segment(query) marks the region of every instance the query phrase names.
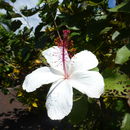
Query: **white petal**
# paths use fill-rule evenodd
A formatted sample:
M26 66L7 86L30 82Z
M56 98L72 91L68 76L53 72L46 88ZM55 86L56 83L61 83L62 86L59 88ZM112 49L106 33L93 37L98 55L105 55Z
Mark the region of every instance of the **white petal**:
M60 75L57 71L53 71L53 69L48 67L42 67L40 68L39 68L34 71L25 77L25 79L22 86L24 90L28 91L26 92L31 92L36 90L38 88L45 84L48 84L53 82L61 78L62 77L64 76Z
M71 71L78 70L76 71L80 70L79 71L92 69L96 67L98 65L98 61L96 57L92 52L86 50L82 51L73 56L70 63L71 63L71 69L70 67Z
M69 85L67 80L63 80L61 81L60 79L60 81L53 83L53 84L49 91L47 98L46 105L48 116L53 120L60 120L62 119L70 113L72 108L72 105L73 101L72 103L73 98L72 100L73 96L72 87Z
M104 81L102 76L99 72L91 71L88 71L84 72L78 72L74 73L70 79L68 80L71 82L69 82L72 86L73 87L78 90L84 94L85 94L89 97L94 98L99 98L104 91Z
M42 52L42 54L46 59L48 63L49 63L51 67L55 68L55 69L63 71L63 57L62 59L63 52L62 47L61 47L54 46ZM65 52L65 64L67 64L70 60L69 55L68 57L68 52L65 50L64 54Z

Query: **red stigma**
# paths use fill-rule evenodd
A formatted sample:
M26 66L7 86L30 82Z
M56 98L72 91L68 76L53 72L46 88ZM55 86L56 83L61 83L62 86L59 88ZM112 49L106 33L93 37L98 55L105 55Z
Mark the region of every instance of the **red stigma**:
M74 54L76 50L77 49L73 48L73 44L74 46L73 42L74 41L70 39L70 35L71 31L69 30L63 30L63 37L61 40L60 37L55 38L55 40L54 41L56 45L60 47L64 47L68 52L70 57L72 57Z
M73 44L72 40L70 40L70 35L69 37L70 31L71 30L63 30L63 37L61 40L59 37L54 40L54 41L57 46L61 46L67 49L67 50L71 48L72 48Z
M59 47L62 47L62 55L61 53L62 57L62 62L63 64L64 76L66 80L68 78L68 74L66 64L66 51L70 52L68 53L71 58L72 56L72 52L76 50L73 48L73 42L70 38L70 30L63 30L63 37L61 38L60 36L58 37L54 40L55 44Z
M70 31L71 30L63 30L63 38L65 39L69 37Z

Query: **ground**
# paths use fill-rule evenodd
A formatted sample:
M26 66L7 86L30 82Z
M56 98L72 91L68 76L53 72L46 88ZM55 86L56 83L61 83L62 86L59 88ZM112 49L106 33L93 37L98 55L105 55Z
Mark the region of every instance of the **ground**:
M58 129L59 130L72 130L72 127L71 129L70 125L62 123L62 121L53 121L48 118L45 112L43 113L38 114L30 112L27 111L27 107L22 104L22 103L17 100L15 95L16 95L15 91L12 89L10 89L10 94L6 95L4 95L1 91L0 94L0 130L53 130L54 127L57 127ZM11 100L12 102L12 103L10 102Z
M4 95L1 91L0 94L0 130L50 130L51 128L51 126L46 125L49 120L48 118L44 119L42 115L37 115L33 113L28 112L26 109L26 107L15 98L15 94L14 90L10 90L11 92L12 93L8 95ZM12 103L9 102L12 100Z

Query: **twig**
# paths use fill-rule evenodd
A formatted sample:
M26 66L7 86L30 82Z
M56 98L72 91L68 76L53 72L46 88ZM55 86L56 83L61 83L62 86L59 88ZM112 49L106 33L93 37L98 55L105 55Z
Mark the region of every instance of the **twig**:
M8 65L14 68L18 68L13 65L9 63L2 58L1 59L2 61Z

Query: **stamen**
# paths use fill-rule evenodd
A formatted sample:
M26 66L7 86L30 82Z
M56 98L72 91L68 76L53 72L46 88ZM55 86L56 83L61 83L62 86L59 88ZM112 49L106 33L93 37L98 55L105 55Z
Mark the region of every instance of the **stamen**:
M70 30L63 30L63 41L62 38L60 36L54 40L55 44L60 47L62 47L62 61L64 73L65 80L66 78L67 80L68 76L66 64L66 58L65 55L66 57L65 51L66 53L66 50L70 52L69 56L72 57L72 51L75 49L72 50L73 45L73 41L71 39L70 41L69 33L70 35Z
M64 74L65 78L69 77L67 75L66 65L65 56L65 52L64 41L63 43L62 54L62 58L63 66Z

